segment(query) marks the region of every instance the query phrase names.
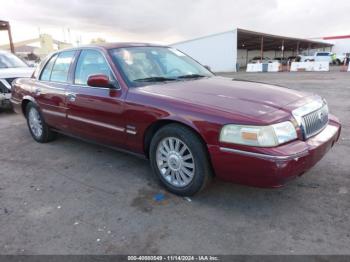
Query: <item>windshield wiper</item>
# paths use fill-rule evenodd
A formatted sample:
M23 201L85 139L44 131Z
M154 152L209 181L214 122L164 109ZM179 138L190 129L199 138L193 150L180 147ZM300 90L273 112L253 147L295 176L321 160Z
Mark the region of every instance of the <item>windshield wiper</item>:
M139 82L160 82L170 81L174 81L178 80L174 78L158 77L146 77L148 78L143 78L134 80L132 81Z
M189 74L187 75L183 75L176 78L181 79L188 79L201 78L206 77L206 76L198 74Z

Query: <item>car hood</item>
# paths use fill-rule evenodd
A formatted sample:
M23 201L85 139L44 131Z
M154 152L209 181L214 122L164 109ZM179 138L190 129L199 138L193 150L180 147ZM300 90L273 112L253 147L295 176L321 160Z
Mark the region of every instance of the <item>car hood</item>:
M20 68L0 68L0 78L10 78L27 77L31 77L35 69L36 68L30 67L22 67Z
M173 82L165 84L159 84L142 87L140 91L187 102L198 105L212 108L230 113L234 113L254 118L260 117L265 114L270 113L277 110L281 110L290 112L294 107L290 105L294 103L300 106L300 102L311 95L273 85L253 82L233 80L229 78L219 77L212 77L203 79L177 82Z

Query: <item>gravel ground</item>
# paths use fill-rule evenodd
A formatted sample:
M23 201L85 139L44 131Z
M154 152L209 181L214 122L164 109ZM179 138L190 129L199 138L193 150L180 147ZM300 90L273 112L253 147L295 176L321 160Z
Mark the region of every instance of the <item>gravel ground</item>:
M132 156L63 136L51 143L42 145L34 142L30 136L22 116L9 113L0 113L0 254L147 254L151 253L176 254L350 254L350 101L350 73L330 72L326 73L297 73L223 74L232 77L278 84L294 89L318 93L327 99L332 113L338 116L343 124L343 131L339 142L322 161L304 176L279 189L259 189L236 185L215 180L208 190L191 199L181 198L167 193L156 183L147 162ZM165 195L164 201L155 201L154 196L160 193Z

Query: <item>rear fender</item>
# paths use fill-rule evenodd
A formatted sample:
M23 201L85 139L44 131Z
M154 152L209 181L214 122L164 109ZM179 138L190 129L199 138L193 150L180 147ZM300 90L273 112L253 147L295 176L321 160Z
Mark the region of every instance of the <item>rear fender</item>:
M26 95L24 96L23 96L21 104L21 109L24 116L26 115L25 110L28 103L31 102L37 105L38 105L37 101L32 96ZM40 108L39 109L40 111Z

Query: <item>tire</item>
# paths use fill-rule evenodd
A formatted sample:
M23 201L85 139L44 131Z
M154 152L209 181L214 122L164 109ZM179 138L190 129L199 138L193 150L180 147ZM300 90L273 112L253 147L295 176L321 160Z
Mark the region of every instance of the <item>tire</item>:
M51 141L55 139L56 135L45 122L43 117L37 105L32 102L29 102L26 106L26 114L27 124L30 132L34 140L40 143L46 143Z
M150 147L150 160L152 169L154 173L158 178L161 183L166 189L175 194L182 196L191 196L204 189L209 182L212 176L211 167L206 147L196 134L188 128L179 124L170 124L158 130L152 139Z

